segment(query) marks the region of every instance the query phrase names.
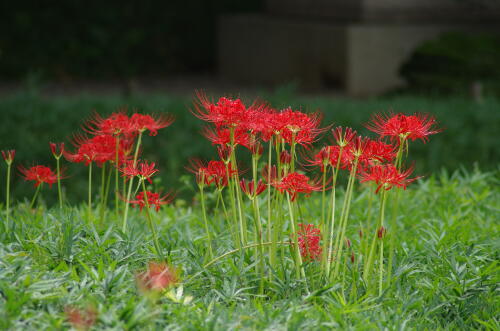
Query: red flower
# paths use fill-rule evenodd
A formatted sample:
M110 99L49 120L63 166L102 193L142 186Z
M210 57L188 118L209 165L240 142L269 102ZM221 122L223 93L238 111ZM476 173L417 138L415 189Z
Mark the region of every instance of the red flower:
M377 164L381 162L391 162L395 158L396 154L394 145L384 143L384 142L367 139L366 145L363 152L359 158L360 163L364 166L372 165Z
M161 291L175 285L179 282L179 278L178 271L174 267L170 266L163 262L162 263L150 262L146 271L139 273L136 277L137 285L141 291Z
M248 119L249 112L248 112L246 107L240 99L230 99L222 96L217 103L210 102L204 94L198 92L197 96L199 101L194 104L195 108L194 115L204 121L213 123L218 127L224 126L227 127L235 127L245 125Z
M284 177L278 182L273 184L281 193L285 192L285 191L289 193L293 202L299 193L304 193L309 196L311 192L320 190L321 186L316 183L310 184L308 176L295 172L293 172Z
M242 190L248 197L252 199L264 192L267 187L262 181L262 179L260 179L255 186L253 181L246 181L245 179L241 179L243 180L240 180L240 186Z
M382 240L385 235L387 231L385 227L381 226L377 231L377 237Z
M99 166L108 161L114 161L116 156L116 144L117 140L115 137L108 135L99 135L89 139L80 136L75 138L75 145L78 149L76 153L72 154L65 151L64 156L68 161L78 163L84 163L88 166L91 162L95 162Z
M120 135L130 135L136 133L133 124L131 120L124 111L120 111L113 113L107 118L102 118L99 114L95 114L93 118L86 123L84 130L94 135L111 135L115 136Z
M169 193L160 198L160 193L154 193L150 191L146 191L147 193L147 200L144 199L144 192L137 193L135 200L128 201L133 205L138 205L141 211L146 205L147 202L150 208L151 207L155 206L155 210L158 212L161 206L169 203L174 199L173 194Z
M414 115L405 115L400 113L398 114L383 115L377 114L372 118L372 122L366 125L368 129L378 134L382 137L389 136L391 140L399 142L399 138L406 139L410 139L413 141L420 138L424 143L428 140L428 136L439 132L442 130L434 128L436 121L434 117L424 114L415 113Z
M164 115L164 114L153 117L153 116L136 113L131 116L130 120L132 127L136 132L141 133L149 129L149 135L153 136L157 135L157 130L164 128L170 125L174 122L174 118L170 115Z
M248 111L248 117L246 122L244 126L254 134L258 134L263 141L268 142L273 135L278 132L281 128L279 123L276 117L277 111L264 105L253 108Z
M227 165L228 169L226 169L226 164L222 161L217 161L213 160L209 161L206 165L201 160L195 159L190 160L190 165L186 169L192 173L196 174L196 179L198 184L211 185L213 182L219 189L228 185L228 178L227 174L229 171L229 176L236 174L236 170L232 169L230 165Z
M287 151L285 150L280 153L280 163L284 165L287 165L291 163L291 154Z
M214 145L226 146L230 144L231 140L230 139L230 129L226 128L217 128L213 129L206 126L203 130L203 135ZM235 145L241 145L249 149L250 142L250 138L248 134L244 129L236 128L234 131L234 141Z
M371 167L366 170L362 170L361 175L360 173L361 182L366 182L371 181L375 182L378 186L375 193L378 193L382 188L385 190L389 190L394 186L406 188L410 183L421 177L409 179L409 176L413 170L412 168L406 170L401 172L392 164L387 164L385 165L375 165Z
M347 128L343 128L340 126L333 129L332 128L332 133L335 139L335 140L339 146L344 147L348 145L356 136L357 132L348 127Z
M2 156L5 161L8 165L12 164L13 161L15 156L16 152L15 150L5 150L1 151Z
M147 179L150 184L152 184L151 177L159 171L159 170L155 168L155 162L149 163L147 161L141 162L137 162L135 166L133 161L128 161L125 167L119 170L124 174L122 176L129 179L133 177L138 176L143 180Z
M48 167L41 165L37 165L27 169L21 166L20 165L19 170L24 177L25 181L35 181L34 186L37 187L43 183L47 183L50 187L57 182L57 175Z
M312 224L303 224L299 223L298 240L299 247L300 253L303 259L307 261L319 260L321 256L322 252L322 247L320 246L321 232L319 228L317 228Z
M290 108L288 108L274 115L279 126L281 135L288 144L292 144L292 138L294 138L295 143L302 145L307 146L313 143L318 135L325 130L319 128L321 120L321 115L318 113L307 114L299 111L295 111Z
M66 307L65 311L67 319L72 326L76 329L81 330L86 330L91 328L95 324L97 317L97 312L94 308L90 307L86 309L79 309L74 307L68 306L70 307Z
M64 146L65 146L64 142L58 143L54 143L50 142L49 145L52 153L54 157L58 159L59 158L63 155L64 151Z

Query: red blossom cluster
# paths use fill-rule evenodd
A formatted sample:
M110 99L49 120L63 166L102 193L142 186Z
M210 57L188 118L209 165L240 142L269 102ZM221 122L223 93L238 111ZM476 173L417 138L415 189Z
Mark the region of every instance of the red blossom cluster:
M159 211L162 205L169 204L173 200L174 196L172 193L168 193L163 196L160 196L160 193L155 193L150 191L146 191L146 198L144 192L140 192L136 195L135 199L128 201L133 206L138 206L141 211L145 206L149 205L150 208L154 206L156 211Z
M301 257L306 261L310 261L319 260L322 254L322 248L320 244L321 234L320 229L316 227L312 224L305 224L299 223L298 237L298 241Z
M37 165L29 168L26 168L22 166L19 166L19 170L23 176L26 181L33 181L35 188L42 184L45 183L49 184L50 187L57 182L57 176L49 167L41 165Z
M171 266L163 262L162 263L150 262L146 271L137 274L136 279L137 285L139 289L143 292L154 291L161 291L175 285L180 282L179 274L178 270Z

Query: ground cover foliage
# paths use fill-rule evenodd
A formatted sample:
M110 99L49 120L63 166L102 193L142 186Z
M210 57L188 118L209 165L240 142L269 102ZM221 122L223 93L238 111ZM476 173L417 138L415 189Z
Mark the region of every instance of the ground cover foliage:
M170 205L153 215L161 245L168 254L170 262L181 268L183 294L176 286L174 294L151 298L137 290L136 276L156 257L151 235L143 216L135 209L131 211L127 235L121 231L120 221L109 215L93 224L87 221L85 205L68 207L63 210L42 204L34 214L22 203L12 209L12 229L6 231L3 218L0 227L0 329L63 329L69 326L65 310L68 306L91 307L97 312L96 329L233 329L328 329L335 327L350 329L498 329L498 250L499 172L457 171L450 173L443 170L413 184L401 196L396 261L395 281L378 297L353 296L353 284L361 285L360 280L348 268L344 275L348 281L344 290L337 284L307 293L293 277L275 278L266 284L266 297L257 296L258 277L249 254L233 254L208 267L204 267L206 246L199 206ZM368 190L357 186L347 233L354 251L358 250L359 227L367 217ZM319 195L300 201L301 220L306 221L319 218ZM215 255L224 254L230 245L230 234L221 230L214 242ZM215 196L208 196L208 213L214 221ZM222 225L211 220L211 226L216 228ZM339 189L339 201L343 199L343 189Z

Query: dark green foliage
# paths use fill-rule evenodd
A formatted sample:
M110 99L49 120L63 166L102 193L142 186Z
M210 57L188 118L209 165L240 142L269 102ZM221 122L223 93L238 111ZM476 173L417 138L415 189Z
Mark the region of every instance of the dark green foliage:
M483 84L486 93L500 94L500 47L500 36L492 34L468 34L455 32L443 34L440 38L425 42L415 50L410 58L401 68L401 75L407 80L410 89L424 91L453 93L462 92L469 92L473 83L479 82Z
M184 185L183 175L189 176L188 183L193 182L192 176L184 168L190 157L211 158L216 157L215 149L200 133L203 123L192 115L189 110L192 106L192 99L162 95L102 96L85 95L68 97L45 97L37 94L23 93L4 97L0 101L0 120L3 124L0 128L0 149L17 149L15 166L22 164L27 166L38 163L55 167L55 161L50 153L48 142L65 141L70 149L72 135L80 129L82 122L95 111L101 114L109 113L123 106L128 106L129 112L136 108L145 113L166 112L174 114L176 119L173 125L160 131L156 137L146 136L144 140L144 158L158 163L160 171L156 184L166 190L181 190L180 195L185 198L192 196L192 192ZM471 168L476 161L482 169L490 169L496 166L500 160L499 150L497 146L497 133L500 123L499 100L491 98L479 104L461 97L439 98L423 98L408 96L387 97L360 101L346 98L322 98L299 97L285 91L260 95L277 108L289 106L300 108L305 111L322 111L324 115L323 125L335 125L350 126L373 137L363 126L375 112L386 112L392 109L399 112L410 113L419 111L434 114L444 131L430 138L428 145L418 141L411 144L409 156L411 161L415 161L418 173L426 175L441 168L454 169L461 164ZM63 160L69 177L62 184L71 201L78 201L85 197L87 190L87 168L80 164L72 165ZM23 182L14 170L13 197L18 200L32 197L33 185ZM45 188L41 196L53 202L58 190ZM94 188L100 185L100 169L95 169ZM243 148L238 156L244 159L245 153ZM324 142L331 138L325 133ZM0 199L4 194L4 190L0 190ZM250 103L251 98L244 98Z

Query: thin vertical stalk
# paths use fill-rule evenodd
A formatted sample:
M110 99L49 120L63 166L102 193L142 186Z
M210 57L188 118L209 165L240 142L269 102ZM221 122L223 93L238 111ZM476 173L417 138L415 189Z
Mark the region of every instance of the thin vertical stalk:
M298 241L298 234L296 230L294 215L294 214L289 194L290 193L286 192L287 200L289 211L290 217L290 221L294 244L293 243L295 253L294 256L296 275L297 279L301 277L305 279L305 272L303 268L302 262L302 258L300 252Z
M60 161L60 157L56 157L56 162L57 180L58 194L59 202L59 206L61 210L63 206L62 190L61 189L61 180Z
M93 163L91 161L89 164L88 183L88 210L89 218L91 217L92 201L92 167Z
M256 229L257 233L257 237L259 245L258 251L259 253L259 267L261 276L259 289L259 293L263 294L264 280L265 276L264 259L264 254L263 241L262 234L263 236L262 226L260 218L260 211L258 203L258 198L256 195L252 200L254 208L255 222Z
M355 177L359 160L357 156L355 160L350 175L346 195L346 199L344 203L340 221L339 228L341 231L337 241L336 252L335 267L333 276L334 278L337 276L340 264L340 260L342 255L344 238L347 226L347 221L349 217L350 206L352 198L352 194L356 175Z
M206 214L205 200L204 193L204 178L202 178L202 182L199 186L200 191L200 195L202 211L202 215L206 232L207 236L209 252L209 259L213 259L212 241L211 238L210 231L208 226L208 222Z
M374 257L376 243L378 236L378 229L382 226L384 218L387 191L383 188L381 195L381 204L379 218L374 233L367 260L364 268L363 275L364 280L368 283L369 277L371 273L372 266Z
M387 280L390 284L391 281L393 264L395 247L395 238L397 231L397 216L399 205L400 194L400 190L398 188L395 193L395 196L392 207L391 223L390 228L389 249L389 253L387 275ZM401 169L405 140L405 138L401 137L399 146L395 162L395 167L399 170Z
M41 185L37 186L36 190L30 204L30 209L29 207L30 211L32 209L37 198L40 191L41 187L43 184L39 184Z
M234 127L230 127L230 145L231 149L230 156L230 161L232 165L235 172L234 177L234 189L236 193L236 199L239 218L240 235L240 239L243 246L245 246L247 242L246 230L246 224L242 210L243 206L241 194L239 186L239 176L238 172L239 172L236 160L235 149L236 148L234 134Z
M229 163L225 163L226 169L226 175L228 182L228 186L231 204L231 208L233 221L233 228L235 229L236 237L236 247L240 248L242 246L241 241L241 236L238 231L238 217L236 207L236 202L233 185L233 179L230 175L229 170Z
M10 186L11 166L12 163L11 163L10 161L7 165L7 172L6 191L6 227L10 226L9 225L10 211Z
M115 159L115 210L118 216L119 200L119 153L120 137L118 134L116 137Z
M379 296L382 295L383 287L383 276L384 268L383 264L384 254L384 247L383 236L380 240L380 244L379 261Z
M267 165L268 173L267 184L268 182L267 193L267 210L268 214L267 221L267 225L268 241L272 243L269 247L269 263L272 269L275 265L276 253L276 245L274 240L273 231L277 231L273 227L272 218L271 220L272 215L271 202L271 183L270 185L271 177L272 150L273 140L272 135L269 141L268 152L268 160Z
M128 215L129 203L131 195L134 178L133 176L129 181L129 185L126 199L125 204L125 208L122 227L122 231L125 232L127 228L127 219ZM137 159L139 150L142 140L142 132L140 132L138 138L135 151L134 153L133 166L136 167L137 163Z
M147 192L144 180L141 180L142 184L143 194L145 202L146 212L149 226L153 236L153 238L155 249L160 260L164 259L163 258L160 247L156 231L150 212L150 207L148 199Z

